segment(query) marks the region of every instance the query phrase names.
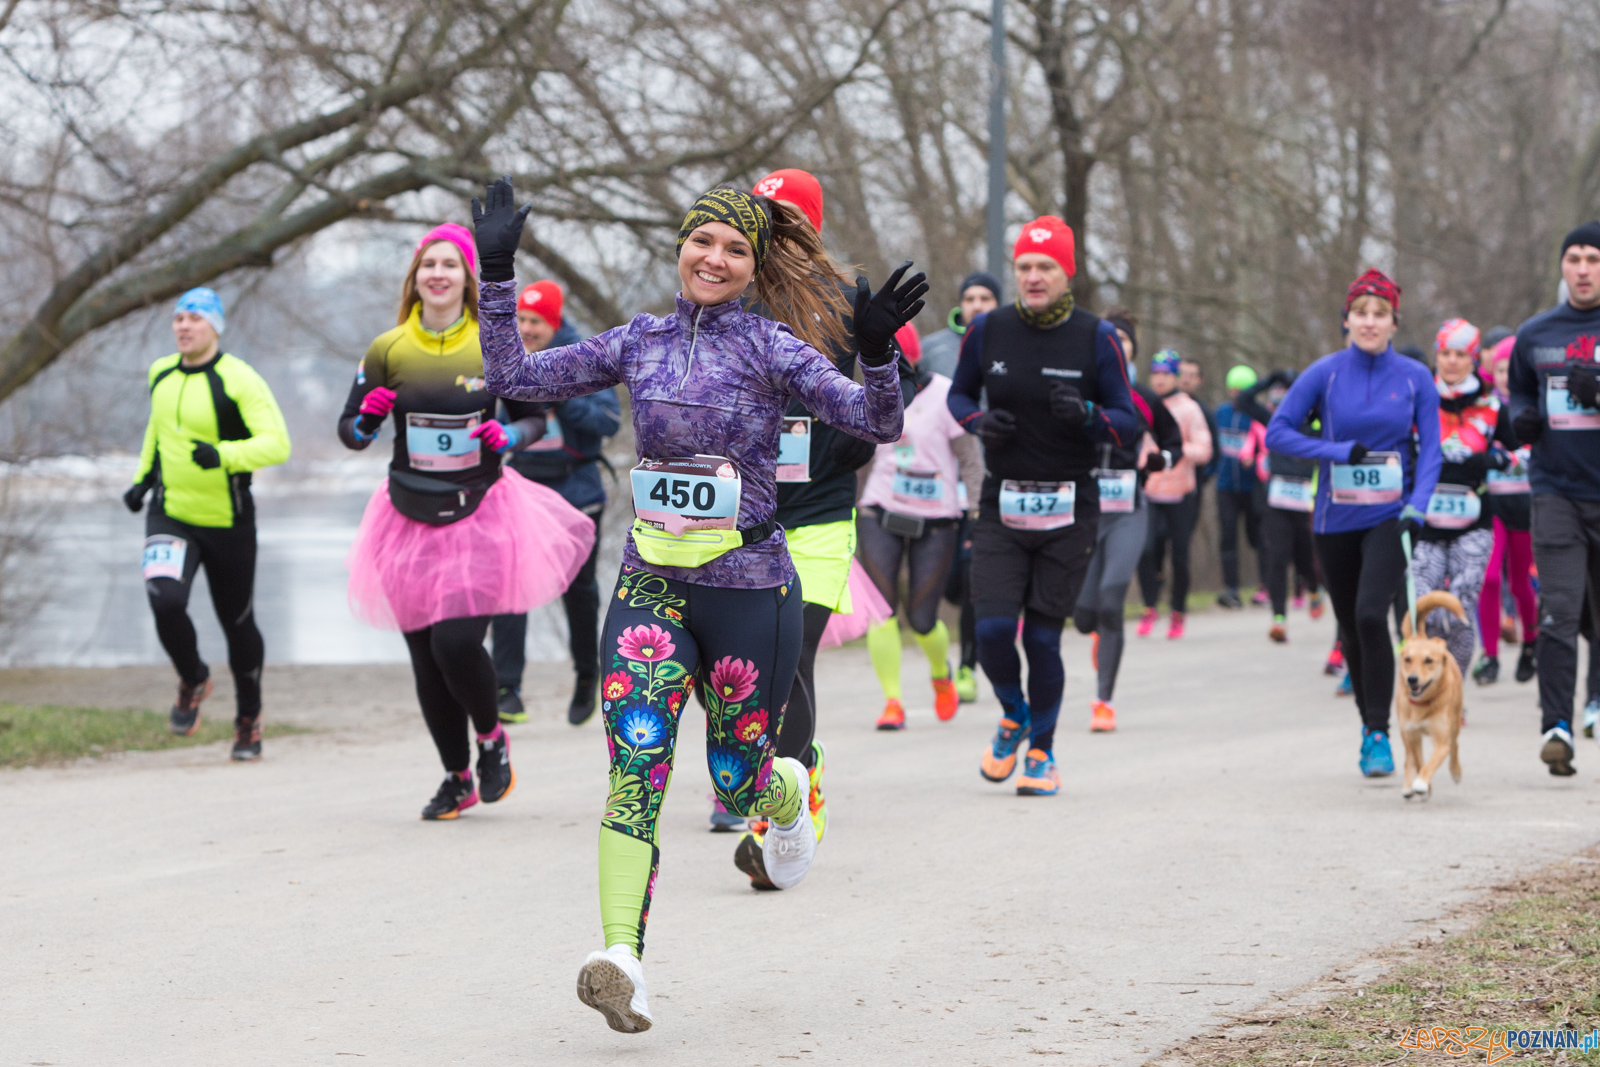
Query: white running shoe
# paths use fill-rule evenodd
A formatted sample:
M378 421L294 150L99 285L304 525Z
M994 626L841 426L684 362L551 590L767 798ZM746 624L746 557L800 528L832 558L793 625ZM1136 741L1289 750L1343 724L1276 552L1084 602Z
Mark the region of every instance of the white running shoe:
M810 819L806 804L802 801L799 813L793 823L783 827L772 820L762 842L763 863L769 880L777 889L788 889L802 881L811 865L818 844L816 833ZM785 756L780 762L789 764L796 775L797 788L804 789L809 783L809 772L799 761Z
M590 954L581 969L577 982L578 997L583 1003L601 1012L612 1030L626 1033L638 1033L648 1030L654 1024L647 1005L647 993L641 962L627 946L617 945Z
M1587 738L1596 738L1596 726L1600 721L1600 698L1593 698L1587 703L1582 712L1582 734Z

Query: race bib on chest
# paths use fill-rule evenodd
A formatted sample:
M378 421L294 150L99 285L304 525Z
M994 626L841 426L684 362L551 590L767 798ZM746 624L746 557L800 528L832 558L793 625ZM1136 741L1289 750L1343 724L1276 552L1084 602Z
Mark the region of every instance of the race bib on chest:
M1481 516L1481 499L1471 488L1449 484L1438 484L1430 499L1426 517L1426 524L1431 527L1445 529L1465 529L1475 524Z
M186 539L171 535L153 535L145 539L142 558L142 576L145 581L160 578L166 578L183 581L187 547Z
M650 525L677 537L688 530L735 530L742 492L742 482L735 466L726 457L698 455L691 458L664 460L644 460L630 472L635 516Z
M1242 432L1233 430L1219 430L1218 434L1220 449L1226 458L1237 460L1242 452L1247 436Z
M1392 452L1370 452L1360 464L1335 463L1331 465L1331 499L1333 503L1361 505L1388 504L1399 500L1402 494L1403 474L1399 454Z
M1301 478L1279 475L1273 475L1268 482L1267 502L1269 506L1278 509L1306 513L1312 512L1314 504L1314 493L1312 480L1308 478Z
M1490 470L1487 475L1487 491L1495 495L1526 495L1532 492L1527 465L1530 450L1525 447L1511 453L1512 463L1505 471Z
M775 479L779 483L804 483L810 481L809 462L812 422L811 417L784 417L780 435Z
M1568 392L1566 376L1551 376L1546 379L1546 407L1548 424L1552 430L1589 430L1600 429L1600 409L1583 406Z
M1059 483L1006 480L1001 483L999 507L1002 524L1012 528L1027 530L1052 530L1072 525L1075 521L1075 501L1076 485L1072 482Z
M543 436L524 450L530 452L547 452L561 450L564 445L564 440L561 423L552 409L546 414L545 419L546 430Z
M1137 470L1102 469L1095 472L1099 489L1100 511L1104 513L1129 513L1135 509L1137 489Z
M902 467L897 469L892 479L891 492L897 503L914 506L938 505L943 499L943 488L938 472L931 473L919 472Z
M434 472L466 470L480 465L481 443L470 435L480 424L480 413L459 416L412 413L406 414L406 439L410 465L414 470Z

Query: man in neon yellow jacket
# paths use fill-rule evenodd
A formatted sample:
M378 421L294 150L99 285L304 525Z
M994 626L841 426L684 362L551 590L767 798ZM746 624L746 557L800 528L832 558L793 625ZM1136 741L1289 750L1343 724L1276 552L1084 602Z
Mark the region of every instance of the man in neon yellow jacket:
M256 538L251 471L287 460L291 446L282 413L265 381L245 362L218 349L225 322L221 299L209 288L196 288L179 298L172 326L180 351L155 361L149 371L151 409L135 483L123 497L129 510L138 513L152 488L155 493L147 519L142 571L160 639L180 676L180 687L170 718L171 732L187 736L198 730L200 704L213 689L209 668L201 659L187 605L196 571L204 565L212 599L228 643L229 662L237 693L235 760L252 760L261 756L260 683L265 648L253 614Z

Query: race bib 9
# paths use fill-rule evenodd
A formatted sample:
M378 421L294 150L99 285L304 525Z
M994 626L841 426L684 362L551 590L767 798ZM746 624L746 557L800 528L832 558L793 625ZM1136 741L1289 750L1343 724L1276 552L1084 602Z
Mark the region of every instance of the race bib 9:
M1002 482L999 498L999 507L1002 524L1012 528L1027 530L1052 530L1072 525L1075 521L1075 482L1059 483L1006 480Z
M635 515L648 524L678 537L688 530L735 529L742 491L742 482L734 465L724 457L698 455L692 458L665 460L644 460L630 473Z
M466 415L437 415L411 412L406 415L406 440L410 466L415 470L432 472L467 470L480 464L481 448L479 440L470 436L480 423L480 414L476 412Z
M1369 452L1359 464L1335 463L1331 465L1331 499L1333 503L1342 504L1367 505L1391 503L1400 500L1403 484L1403 473L1398 452Z
M1102 469L1095 472L1099 489L1100 511L1104 513L1128 513L1133 511L1136 505L1137 483L1137 470Z
M152 535L145 539L142 558L142 578L147 581L159 578L166 578L183 581L187 547L187 541L183 538L171 535Z
M812 421L810 417L785 417L780 435L775 480L779 483L802 483L810 481L809 462Z

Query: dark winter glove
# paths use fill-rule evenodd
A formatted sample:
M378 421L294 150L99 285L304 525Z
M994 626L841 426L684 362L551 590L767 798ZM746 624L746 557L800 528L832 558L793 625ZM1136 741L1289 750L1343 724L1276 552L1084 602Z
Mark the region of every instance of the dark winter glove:
M128 489L123 496L123 502L130 512L137 513L143 508L145 498L151 488L151 483L147 481L135 484Z
M912 265L912 261L906 261L897 268L876 294L872 293L868 280L864 275L857 275L853 314L853 326L861 363L872 368L886 365L893 359L893 335L920 312L925 303L920 299L928 290L925 273L919 272L902 284L901 278Z
M1513 421L1513 430L1519 446L1535 444L1540 438L1544 430L1544 421L1536 407L1529 407L1520 412Z
M1485 452L1472 454L1462 464L1473 476L1482 476L1490 470L1503 471L1509 467L1511 460L1509 454L1500 449L1492 449Z
M1352 465L1360 464L1364 458L1368 455L1369 451L1362 443L1356 442L1351 447L1349 457L1347 462Z
M525 220L531 209L531 203L517 210L514 204L514 190L509 176L503 176L486 188L484 200L473 198L472 205L474 236L479 262L479 278L485 282L505 282L514 279L514 262Z
M219 452L211 443L195 440L192 452L192 461L201 468L208 470L215 469L221 466L221 460Z
M975 422L974 430L987 448L1000 448L1009 444L1016 431L1016 420L1013 414L1003 409L991 409L981 415Z
M1425 524L1425 516L1413 506L1407 504L1399 515L1399 532L1403 534L1409 534L1413 547L1417 543L1418 537Z
M1085 425L1093 415L1093 404L1083 399L1077 387L1056 381L1052 386L1049 399L1050 409L1053 417L1071 429L1078 429Z
M1569 394L1583 406L1589 408L1600 406L1597 402L1600 397L1600 377L1593 364L1582 363L1574 365L1569 371L1567 378L1567 387Z
M1145 460L1145 470L1149 473L1156 473L1167 469L1173 465L1170 453L1164 450L1157 450L1148 454Z

